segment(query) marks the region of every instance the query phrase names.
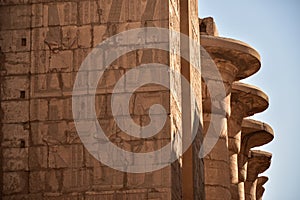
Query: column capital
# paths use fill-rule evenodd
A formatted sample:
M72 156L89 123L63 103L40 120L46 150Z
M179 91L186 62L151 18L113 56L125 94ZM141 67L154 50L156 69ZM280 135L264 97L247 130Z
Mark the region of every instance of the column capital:
M248 77L254 74L259 70L261 66L260 57L259 53L253 48L247 44L238 40L231 39L227 38L208 35L201 35L200 40L201 44L215 62L221 72L223 70L230 74L230 70L232 76L225 77L221 74L225 82L231 82L243 79Z
M253 182L257 179L258 175L264 172L270 167L271 163L272 154L268 152L264 151L257 150L253 150L250 152L250 156L248 161L247 180L248 181Z
M242 123L242 134L241 149L241 153L247 156L251 148L256 147L258 147L266 144L272 141L274 137L274 133L272 128L268 124L258 121L251 119L244 119Z
M232 85L231 99L232 111L236 109L236 105L238 105L242 106L242 109L240 109L244 112L239 114L241 114L240 118L245 118L264 111L268 108L269 104L269 99L267 95L259 88L251 85L239 82L234 82ZM232 113L235 114L237 113Z
M260 176L262 177L258 177L257 181L256 192L256 198L257 200L261 200L263 195L265 191L265 188L262 186L268 181L268 177L264 176Z
M250 151L250 157L249 155L247 174L247 179L245 183L245 199L248 200L252 199L256 199L257 193L258 180L258 175L266 171L270 166L271 162L272 154L268 152L255 150L251 150L253 151Z
M241 150L239 156L238 162L239 168L239 178L242 182L246 181L249 156L250 150L252 148L261 146L268 143L272 141L274 137L274 133L272 129L268 124L258 121L250 119L244 119L242 123L241 145Z

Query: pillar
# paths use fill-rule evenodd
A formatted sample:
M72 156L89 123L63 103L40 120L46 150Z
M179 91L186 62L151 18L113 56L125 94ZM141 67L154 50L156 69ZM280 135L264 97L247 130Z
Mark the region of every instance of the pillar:
M272 154L267 152L261 151L253 150L251 151L250 152L248 165L247 174L247 179L245 183L245 199L248 200L256 200L257 188L258 179L258 175L264 172L270 167Z
M262 112L267 108L269 104L267 95L257 88L253 86L238 82L234 82L232 86L231 97L231 114L228 121L228 141L230 169L231 191L232 199L237 200L244 199L244 188L242 183L240 183L238 175L238 155L240 151L241 147L241 136L242 122L244 118L251 116L256 113Z
M257 181L256 190L256 200L262 200L263 195L265 191L265 188L262 186L268 181L268 177L264 176L260 176L262 177L258 177Z
M252 148L261 146L268 143L272 141L274 137L274 134L272 129L268 124L260 122L255 120L249 119L244 119L242 123L241 145L241 148L238 159L239 173L239 186L242 187L238 189L242 189L243 184L244 186L244 192L246 195L246 188L249 190L249 182L247 186L245 184L245 183L248 178L248 158L250 155L250 149Z
M219 126L220 130L218 141L211 151L204 159L205 179L205 187L206 199L231 199L230 186L230 169L228 143L228 129L227 124L231 111L231 91L233 82L250 76L259 70L260 66L260 59L258 53L248 45L239 41L231 39L218 37L216 28L212 19L200 20L201 44L205 51L201 53L202 70L202 74L204 78L202 85L204 138L209 127L210 126L215 127L216 132ZM220 82L224 85L225 95L222 99L210 96L210 92L207 84ZM221 78L220 80L215 79L215 74L212 65L216 65ZM210 119L214 117L219 119L216 122ZM215 106L213 113L212 110L212 106ZM217 106L215 102L220 102Z

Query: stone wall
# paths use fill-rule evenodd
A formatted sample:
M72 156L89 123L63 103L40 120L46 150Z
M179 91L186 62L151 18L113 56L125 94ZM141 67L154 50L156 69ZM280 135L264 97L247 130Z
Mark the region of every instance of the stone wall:
M161 27L183 32L179 1L150 0L146 1L132 0L91 0L85 1L71 0L67 1L39 0L22 1L21 0L0 1L0 48L1 124L1 196L5 199L182 199L182 169L187 167L180 160L165 168L151 173L135 174L120 172L103 165L90 155L81 142L75 128L72 112L72 91L75 79L81 64L86 57L97 44L110 37L123 31L143 27ZM181 110L176 102L182 99L174 99L167 88L155 85L146 85L136 91L131 99L129 108L132 119L142 127L149 123L148 113L150 106L157 103L163 105L169 114L166 125L158 135L145 141L127 136L116 124L113 118L122 116L113 116L110 106L111 96L115 83L128 71L141 64L152 63L166 64L176 71L181 72L180 58L163 51L150 49L133 51L117 59L105 72L97 87L96 100L96 113L100 124L112 142L119 147L132 152L146 152L161 148L170 141L173 133L181 134ZM191 24L187 33L199 41L197 1L190 1L187 10ZM195 163L191 161L194 173L192 186L195 190L194 197L203 196L203 188L198 184L203 175L202 168L194 153ZM194 151L198 151L200 143L196 142ZM199 84L199 76L192 81ZM135 81L126 76L128 82ZM95 79L91 72L88 77ZM179 86L177 93L182 93ZM179 40L177 48L181 48ZM197 93L201 94L201 87Z

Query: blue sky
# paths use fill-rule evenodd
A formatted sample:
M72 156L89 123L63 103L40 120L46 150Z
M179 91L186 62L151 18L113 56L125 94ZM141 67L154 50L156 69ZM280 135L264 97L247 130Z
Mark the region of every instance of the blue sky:
M299 61L300 53L299 49L300 41L300 1L296 0L254 0L250 1L232 0L199 0L199 13L200 17L213 16L216 22L221 36L229 37L243 41L254 47L260 54L262 58L262 68L258 73L243 81L259 87L268 94L270 101L270 106L268 110L261 114L255 115L254 118L268 123L273 127L275 134L275 139L269 144L261 148L262 149L273 153L272 164L270 168L265 174L270 178L269 182L265 185L266 189L263 200L300 200L300 185L298 181L300 178L300 133L298 126L300 125L299 115L300 111L300 70Z

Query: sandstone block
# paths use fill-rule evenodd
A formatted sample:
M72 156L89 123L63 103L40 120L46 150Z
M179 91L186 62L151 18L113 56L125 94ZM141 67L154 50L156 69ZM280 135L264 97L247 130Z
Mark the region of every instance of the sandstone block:
M221 187L211 186L205 186L205 193L210 195L206 195L206 199L209 200L218 200L231 199L231 195L229 190L225 188Z
M95 47L100 43L106 39L105 35L107 27L108 26L102 25L96 25L95 27L94 25L93 32L93 47Z
M78 168L83 167L83 146L81 145L63 145L65 146L59 145L61 146L55 146L49 147L49 167L52 168Z
M199 21L200 29L200 33L205 35L218 36L219 34L215 23L213 19L214 18L209 17L208 18L200 19Z
M18 195L6 195L1 198L4 200L39 200L43 198L42 195L43 194L22 194Z
M68 2L64 3L50 4L48 8L48 16L49 22L48 20L48 25L68 25L77 24L77 3L75 2Z
M91 187L91 171L87 169L68 169L63 172L63 191L68 192L77 191L75 192L86 191Z
M59 72L61 71L68 72L72 71L73 66L73 55L72 51L58 51L60 52L51 54L50 63L50 69L48 70L53 71Z
M228 156L227 143L225 139L219 139L213 148L210 152L205 158L206 159L214 160L223 161L228 163L229 161Z
M117 199L122 199L120 198L127 199L147 199L147 189L132 189L134 190L117 191L116 196Z
M83 79L78 87L82 88L84 90L88 85L89 91L89 93L104 94L106 93L106 85L105 85L106 80L104 76L104 71L88 71L86 75L87 75L88 82L85 82ZM85 75L82 74L81 75L84 79ZM83 72L81 73L86 73L84 72ZM95 89L96 91L96 92L94 91Z
M44 24L45 18L47 18L47 16L44 12L44 8L43 4L32 4L31 11L31 27L43 27L41 26L46 25L48 24Z
M154 139L158 140L165 139L170 140L171 138L171 121L170 117L167 117L167 119L163 127L153 138ZM141 126L143 126L143 127L149 124L150 122L150 117L148 116L142 116L141 119Z
M81 48L90 48L91 46L92 40L91 36L92 32L91 26L81 26L83 27L79 27L78 32L78 47Z
M28 111L29 106L29 102L27 101L4 101L2 102L1 103L1 108L3 111L3 117L2 122L5 123L14 123L27 122L29 119L29 109Z
M29 77L27 76L12 76L8 77L2 78L1 91L2 100L15 100L28 99L29 95Z
M4 52L22 52L29 51L30 49L30 30L19 30L17 31L0 31L0 38L3 38L0 41L1 50Z
M154 2L150 1L149 2L147 1L143 2L135 0L130 0L128 3L129 11L129 15L128 17L129 21L142 21L161 20L168 19L169 16L163 15L163 13L169 13L169 8L173 8L172 7L169 3L171 1L167 1L159 0ZM177 6L178 3L174 3L173 6ZM175 13L172 13L172 16L176 16Z
M29 150L29 169L32 170L38 170L47 168L48 162L48 147L46 146L42 146L38 147L30 147Z
M229 172L230 171L225 169L229 169L228 163L226 163L223 161L218 161L212 160L214 161L209 160L205 160L205 171L204 169L205 175L205 183L209 185L216 185L224 187L229 189L230 181Z
M100 17L101 11L99 7L99 5L97 1L80 1L79 4L79 22L82 26L84 24L88 24L99 23L100 21Z
M68 127L67 131L64 131L66 138L66 143L69 144L81 144L81 141L77 132L74 122L70 122L68 123ZM59 129L61 130L60 127Z
M3 148L2 153L2 161L3 165L2 166L3 171L15 171L24 170L22 171L28 170L28 148Z
M154 67L156 66L152 66L151 69L144 69L142 70L138 68L135 68L130 70L130 74L125 74L126 83L125 88L126 91L130 92L138 86L139 88L135 91L139 92L162 91L166 91L169 89L161 85L153 84L150 83L159 82L166 84L164 85L169 85L170 83L170 78L163 73L163 70L159 70L161 69ZM146 85L138 85L139 82L145 82L148 84ZM152 68L157 68L155 69Z
M49 33L49 29L45 28L34 28L32 31L32 42L31 47L32 45L32 50L49 50L47 43L44 41L48 41L48 43L50 42L48 37L50 37ZM58 46L58 43L61 41L56 41L56 45ZM55 34L53 33L52 32L52 37L55 37ZM54 41L51 42L54 43ZM58 39L60 38L56 38ZM59 36L56 36L57 37Z
M14 5L25 4L29 2L29 0L10 0L6 1L2 1L1 0L0 5Z
M128 13L123 11L127 8L126 7L127 1L110 1L100 0L99 3L99 7L101 11L100 21L101 23L105 23L110 22L110 23L121 22L125 22L126 18L126 13Z
M134 100L135 96L133 95L130 100L129 103L129 105L124 105L126 104L122 102L124 101L123 99L125 99L127 94L125 93L121 93L119 94L107 95L107 102L106 100L107 106L107 115L109 116L113 116L112 110L112 106L111 102L113 97L115 100L123 103L121 106L120 104L118 108L115 108L117 112L115 114L117 115L114 117L121 116L125 116L126 113L134 114ZM124 118L124 120L128 120L126 119Z
M36 193L45 191L46 176L46 172L44 171L33 171L29 173L29 189L30 193Z
M93 169L93 173L92 177L93 177L92 181L93 189L97 191L101 191L109 189L119 189L123 187L123 185L124 173L121 172L110 168L105 166L101 166L103 167L97 167Z
M2 22L1 26L1 30L18 29L22 29L29 28L30 26L30 22L31 6L29 5L16 5L14 6L1 6L0 11L0 18L2 19L6 19L1 21Z
M73 52L73 71L77 72L81 66L82 62L84 61L91 51L91 49L89 48L82 48L80 49L75 49Z
M61 192L62 188L63 175L62 171L54 170L48 170L46 173L45 178L46 182L45 186L45 190L49 193L56 193ZM44 196L48 196L50 195L46 195Z
M60 122L39 122L31 123L31 136L32 144L35 145L57 145L62 143L66 143L67 139L67 132L69 131L68 124L64 121Z
M64 87L70 85L70 82L73 81L71 77L71 75L64 75L63 77L62 73L49 73L47 74L33 75L31 81L31 86L32 84L31 91L31 97L37 98L44 97L61 97L64 92L68 97L70 94L70 89L65 87L66 91L63 91ZM62 82L65 81L69 81L65 83Z
M25 148L29 146L29 128L28 124L3 124L2 127L2 134L3 134L1 146L4 148Z
M106 118L108 117L107 112L107 107L109 103L108 101L108 97L105 95L97 95L95 98L95 110L97 118L102 118L100 119Z
M78 48L78 27L76 26L64 26L66 27L62 27L62 45L64 49L74 49Z
M74 193L72 194L66 194L60 195L62 194L57 194L53 193L55 194L46 194L48 195L44 197L44 200L85 200L85 198L83 194Z
M4 173L3 174L3 194L8 195L6 194L27 193L28 191L28 173L26 172L6 172Z
M73 119L72 114L72 100L71 98L67 98L65 99L51 99L49 102L49 119L52 120L72 119Z
M140 174L134 174L128 173L127 176L127 187L131 189L138 188L166 188L171 187L171 167L169 166L160 170L148 173ZM152 194L151 196L157 196L153 194Z
M84 166L90 168L99 168L103 167L103 165L99 160L98 161L99 157L97 159L89 153L87 149L85 147L84 150Z
M115 198L115 192L113 191L105 191L101 192L87 192L85 197L86 199L87 200L96 200L100 199L107 200L114 200Z
M156 200L171 199L172 192L171 191L169 188L156 188L155 191L148 191L148 199L152 200ZM174 195L174 193L172 194ZM174 196L172 197L174 198Z
M166 112L166 113L170 113L169 100L169 92L155 92L151 93L136 93L135 97L134 112L135 115L143 115L148 114L149 110L150 107L155 104L159 104L163 106L165 108ZM155 114L164 114L160 112L156 112L158 113L152 113Z
M30 110L31 108L30 115L30 121L44 121L48 120L49 110L48 105L48 101L44 99L32 99L30 102Z
M46 50L36 50L31 52L31 65L30 72L33 74L40 74L49 72L50 66L49 68L50 60L50 51Z
M62 91L64 96L71 96L73 91L73 88L75 80L77 73L73 72L69 73L63 73L59 74L61 75L62 83L62 87L61 85Z
M4 66L3 67L4 75L23 75L28 74L30 67L30 53L28 52L20 52L16 53L5 53L5 58L3 62Z

